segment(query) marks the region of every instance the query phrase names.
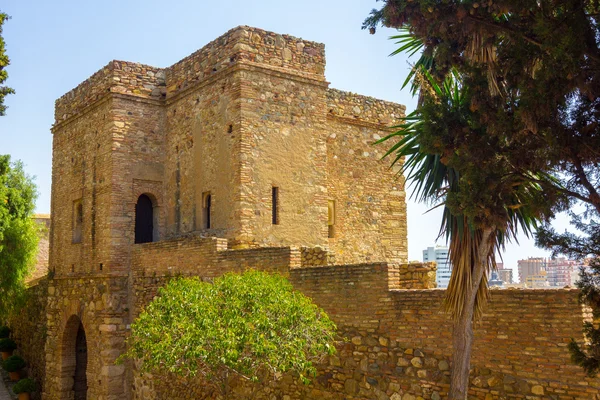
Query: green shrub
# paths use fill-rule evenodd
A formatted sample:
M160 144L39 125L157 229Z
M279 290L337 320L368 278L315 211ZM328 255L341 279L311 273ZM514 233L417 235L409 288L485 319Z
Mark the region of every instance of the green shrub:
M37 385L35 381L33 379L29 378L25 378L25 379L18 380L20 381L14 385L12 389L15 394L26 393L31 393L37 391Z
M11 330L6 326L0 326L0 338L8 338L10 334Z
M14 355L7 358L7 359L3 361L2 366L7 372L15 372L19 371L25 367L26 365L25 360L21 357L17 355Z
M8 352L16 349L17 348L16 343L11 339L7 338L3 338L1 339L0 340L0 352Z
M334 339L336 327L323 310L316 306L310 299L294 289L283 276L251 271L243 274L227 274L214 280L212 284L193 278L174 279L167 284L134 322L129 340L129 351L119 359L127 357L141 360L143 371L167 371L187 377L199 376L222 392L227 397L229 378L236 375L254 382L270 380L285 372L296 372L306 384L316 373L314 363L335 352Z

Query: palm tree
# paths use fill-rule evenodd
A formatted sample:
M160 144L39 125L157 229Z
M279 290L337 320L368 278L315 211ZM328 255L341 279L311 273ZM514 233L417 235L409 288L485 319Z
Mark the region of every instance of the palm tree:
M409 184L413 186L413 197L420 201L444 208L440 232L449 242L449 256L453 269L443 307L453 316L453 361L449 399L466 399L469 383L470 358L473 339L473 322L482 315L484 305L488 298L488 275L495 266L495 253L502 249L506 240L514 240L520 228L528 235L536 225L536 218L543 213L536 205L543 196L540 184L523 179L521 175L508 173L511 165L503 165L502 156L492 157L489 167L471 166L468 153L462 156L459 143L468 134L485 144L489 142L492 148L495 142L486 138L485 126L477 123L478 117L471 107L469 89L462 84L458 73L452 70L442 78L432 76L433 62L431 55L423 54L414 67L404 86L411 82L413 94L419 93L419 104L417 109L403 119L395 132L376 142L395 141L384 157L393 156L392 165L404 161L400 173L405 173ZM395 37L401 45L399 51L417 52L424 45L416 38L407 33ZM482 196L480 183L488 179L494 179L492 192ZM485 172L498 171L494 176L486 176ZM488 156L493 148L483 152ZM466 134L465 129L472 129Z

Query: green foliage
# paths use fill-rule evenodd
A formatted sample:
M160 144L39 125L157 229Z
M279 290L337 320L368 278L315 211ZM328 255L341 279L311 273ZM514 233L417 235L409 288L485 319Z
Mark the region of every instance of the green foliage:
M2 338L4 339L0 339L0 352L8 352L16 349L17 347L16 343L11 339L9 338Z
M12 388L12 390L15 394L26 393L32 393L37 391L37 386L36 381L30 378L20 379Z
M4 338L8 338L10 335L11 329L6 326L0 326L0 339Z
M400 172L405 172L417 200L444 207L440 235L445 234L450 241L450 257L454 268L446 298L447 309L457 317L464 311L464 300L473 275L473 258L484 246L488 246L488 259L485 266L486 272L495 265L494 252L502 247L508 239L514 239L519 230L529 233L537 225L537 220L550 211L541 186L537 183L523 179L521 175L513 173L513 166L501 154L510 150L510 146L504 144L490 133L480 114L471 108L472 91L461 83L461 75L455 69L440 82L429 71L431 63L419 61L412 75L414 92L416 87L421 91L419 105L416 110L401 120L399 129L376 143L394 141L385 156L394 156L393 164L405 160ZM483 278L475 306L476 316L481 315L483 303L487 296L487 274ZM496 238L488 245L474 240L484 229L492 229ZM409 45L408 38L403 37L403 48L411 51L419 45Z
M6 86L1 86L5 82L8 77L7 70L6 72L5 67L11 63L9 59L5 52L5 43L2 34L2 27L5 21L10 18L7 14L0 12L0 117L5 114L6 107L4 104L4 99L6 95L15 93L13 89Z
M15 372L19 371L24 368L25 368L26 364L24 359L18 355L14 355L7 358L7 359L2 362L2 367L8 372Z
M168 371L184 377L200 376L210 385L214 385L225 394L231 377L236 376L253 382L272 377L277 373L296 372L305 383L317 371L312 363L335 351L334 338L336 326L321 309L312 303L310 299L292 288L291 284L282 276L252 271L241 274L227 274L214 280L214 284L203 282L197 278L174 278L166 285L133 324L131 336L128 341L129 349L120 359L129 358L142 360L142 371Z
M37 249L39 228L32 218L37 192L32 178L24 172L22 163L18 162L11 163L8 155L0 155L0 318L5 316L12 311L21 297L24 287L24 281L34 264Z
M549 226L545 226L536 233L536 241L538 245L551 249L554 255L563 254L573 259L583 260L587 259L589 269L584 268L580 270L581 279L575 284L580 290L579 301L591 307L594 318L600 318L600 225L594 220L585 221L581 216L571 211L572 223L582 234L575 234L570 232L558 233ZM589 323L585 323L583 328L584 344L579 345L573 338L569 344L572 361L583 368L589 376L596 377L600 369L600 330Z
M413 92L420 89L420 116L427 120L431 138L425 137L420 143L425 151L440 157L441 162L458 170L462 162L457 193L446 195L449 212L464 214L475 227L494 226L512 212L521 212L521 204L530 207L526 214L534 218L543 217L548 223L555 212L569 210L577 202L586 206L585 216L600 215L600 58L600 3L596 0L561 0L552 2L533 0L498 0L486 2L471 0L383 0L383 7L372 12L362 25L373 32L379 24L404 30L395 38L404 52L423 50L412 72ZM468 89L463 111L468 118L461 119L429 105L426 98L431 95L422 84L422 68L439 83L453 73L459 74L462 85ZM548 225L538 232L538 244L566 254L586 253L599 257L596 224L591 221L583 236L556 233ZM600 347L593 347L595 332L586 327L586 335L593 345L578 353L573 346L575 359L589 371L594 361L588 358L600 353ZM598 292L590 278L583 294ZM574 215L575 226L580 229L586 225ZM542 188L541 193L533 194L531 188ZM516 190L509 198L512 182ZM508 206L502 211L503 201Z
M600 3L595 0L563 0L552 2L505 0L486 2L455 0L384 0L381 10L373 10L363 27L375 28L379 24L402 29L402 34L396 37L403 51L423 50L417 65L425 65L439 83L454 70L460 74L462 82L471 92L467 107L480 115L479 122L485 125L491 147L497 150L496 154L512 167L510 171L502 171L542 185L557 211L568 209L573 201L581 201L600 212L600 114ZM537 181L540 173L554 174L555 179ZM478 149L482 141L467 142L467 148ZM535 176L528 176L529 171L535 172Z

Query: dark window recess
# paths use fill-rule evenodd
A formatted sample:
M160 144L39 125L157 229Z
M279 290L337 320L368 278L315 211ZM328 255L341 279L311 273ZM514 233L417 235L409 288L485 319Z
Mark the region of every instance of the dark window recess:
M275 225L279 224L279 188L277 187L272 187L272 224Z
M234 132L233 131L233 125L229 125L228 128L227 132L230 133Z
M211 194L208 192L203 194L203 200L204 198L203 205L203 212L204 228L207 229L211 229L211 208L212 198Z
M100 263L99 266L99 270L102 271L103 269L103 263Z
M147 243L153 241L153 205L151 199L143 193L138 199L135 209L135 243Z

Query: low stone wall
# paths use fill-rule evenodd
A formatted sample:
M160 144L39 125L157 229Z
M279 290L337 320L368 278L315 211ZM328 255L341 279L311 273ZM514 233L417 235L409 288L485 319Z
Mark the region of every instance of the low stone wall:
M43 384L45 377L46 355L43 351L47 335L46 316L46 307L48 280L44 278L30 283L32 284L27 290L25 304L18 314L14 315L7 321L8 325L12 331L11 336L17 344L18 348L15 354L19 355L25 359L28 364L26 369L28 377L35 379L43 388ZM35 400L40 399L40 393L38 392L31 397Z

